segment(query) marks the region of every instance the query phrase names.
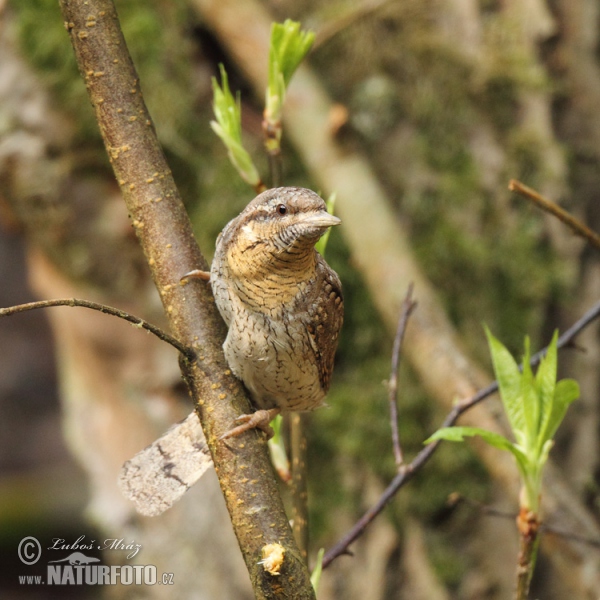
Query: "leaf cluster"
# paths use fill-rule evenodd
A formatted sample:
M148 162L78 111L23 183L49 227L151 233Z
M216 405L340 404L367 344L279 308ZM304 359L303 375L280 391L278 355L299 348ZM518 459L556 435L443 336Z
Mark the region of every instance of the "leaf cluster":
M268 120L274 122L280 121L282 108L285 96L285 92L293 74L310 49L315 39L314 31L301 31L299 23L288 19L283 23L272 23L269 59L269 75L266 96L266 106L265 115Z
M486 329L487 336L503 405L515 439L514 443L497 433L474 427L453 427L440 429L425 442L430 443L437 440L463 441L465 437L479 436L492 446L510 452L514 457L523 482L522 508L539 513L542 472L553 444L553 437L562 421L570 404L579 397L579 387L576 381L567 378L557 382L557 351L558 331L556 331L546 353L534 376L530 363L530 347L529 338L525 338L525 349L522 370L518 365L508 350Z
M244 148L241 137L242 132L241 125L241 107L239 93L235 98L229 87L227 73L222 65L220 65L221 81L221 87L215 77L212 79L213 87L213 108L216 120L211 122L211 127L227 148L229 158L240 175L249 185L256 187L260 182L260 176L249 154Z

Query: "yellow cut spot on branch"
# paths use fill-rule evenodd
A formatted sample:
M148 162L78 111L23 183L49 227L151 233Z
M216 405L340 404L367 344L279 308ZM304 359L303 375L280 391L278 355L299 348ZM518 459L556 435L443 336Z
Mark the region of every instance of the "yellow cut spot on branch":
M262 560L257 563L262 565L265 571L274 576L278 576L282 567L285 555L285 549L279 542L274 544L267 544L262 549Z

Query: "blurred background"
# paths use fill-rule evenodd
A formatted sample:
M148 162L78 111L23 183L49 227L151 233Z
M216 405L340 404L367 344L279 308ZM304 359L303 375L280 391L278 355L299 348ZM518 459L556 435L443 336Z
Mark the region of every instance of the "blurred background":
M559 223L508 191L507 182L514 177L552 198L596 230L600 230L600 5L594 0L337 0L329 2L278 0L116 0L116 4L149 110L191 217L202 252L210 259L218 232L255 195L236 175L211 128L211 79L224 63L232 89L241 93L245 142L268 180L261 128L263 95L246 62L266 71L266 56L241 43L253 35L264 45L270 22L293 18L318 34L307 64L329 105L324 128L339 154L372 173L407 243L405 260L417 269L416 301L432 294L472 363L491 373L482 322L517 355L527 333L536 349L547 343L554 328L565 329L600 297L599 256ZM192 410L173 349L118 320L80 308L55 308L0 319L0 597L5 598L251 598L251 588L212 472L172 510L154 519L138 517L115 485L121 464ZM77 297L113 305L164 326L162 311L111 170L56 2L41 0L0 0L0 306L42 298ZM503 599L511 596L518 548L514 519L488 515L484 505L515 515L519 501L476 446L446 444L352 548L354 557L341 556L323 575L319 599ZM329 548L378 497L395 473L387 401L394 322L400 307L381 295L364 264L378 268L395 256L361 254L360 236L345 234L343 225L331 234L327 259L343 280L346 316L328 407L312 414L309 424L311 559L320 547ZM555 512L553 526L592 537L598 529L600 347L597 325L592 325L559 360L561 376L577 378L583 391L557 435L551 486L588 525L586 530L571 531L572 522ZM18 561L17 544L27 535L38 537L44 549L38 571L49 561L69 555L47 550L53 539L121 540L143 545L135 560L113 549L98 555L104 564L152 564L174 575L174 586L49 587L19 584L18 577L38 572ZM532 594L549 600L597 598L599 549L548 535L542 548ZM400 435L409 460L441 422L457 390L435 395L435 374L412 369L410 347L400 375ZM284 182L329 194L335 186L305 155L313 140L287 135L284 125ZM366 223L375 207L367 196L354 199ZM449 505L448 496L455 492L473 501ZM398 298L405 294L406 282L397 282Z

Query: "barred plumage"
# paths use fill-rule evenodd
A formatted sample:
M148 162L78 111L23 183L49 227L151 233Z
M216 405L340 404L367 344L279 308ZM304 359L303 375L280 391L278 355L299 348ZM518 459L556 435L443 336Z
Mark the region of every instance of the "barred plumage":
M327 213L324 201L314 192L301 188L278 188L264 192L251 201L241 214L227 224L218 238L210 275L210 280L217 305L229 328L224 347L225 354L233 373L244 382L257 408L270 410L269 416L281 410L309 411L322 404L329 387L338 337L343 318L343 304L340 279L313 247L329 227L340 223L339 219ZM234 429L236 435L254 424Z

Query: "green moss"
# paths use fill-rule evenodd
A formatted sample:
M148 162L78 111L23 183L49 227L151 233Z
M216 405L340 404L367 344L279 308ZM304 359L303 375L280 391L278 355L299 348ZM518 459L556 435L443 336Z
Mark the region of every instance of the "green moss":
M171 152L181 155L189 155L200 127L192 109L194 103L190 54L191 44L188 32L188 15L185 3L180 0L174 3L146 2L139 0L116 2L122 28L142 84L145 99L156 125L162 142ZM44 0L12 0L18 34L24 56L28 59L51 90L57 106L72 116L81 140L98 146L99 133L83 82L78 72L72 48L57 4Z
M23 54L37 70L39 74L55 96L57 104L73 115L73 121L84 133L84 137L95 134L98 138L97 128L84 85L79 75L73 51L63 23L58 4L44 0L11 0L12 8L15 13L17 30Z

